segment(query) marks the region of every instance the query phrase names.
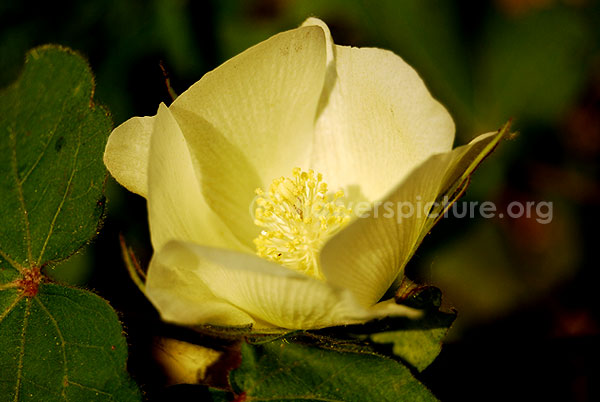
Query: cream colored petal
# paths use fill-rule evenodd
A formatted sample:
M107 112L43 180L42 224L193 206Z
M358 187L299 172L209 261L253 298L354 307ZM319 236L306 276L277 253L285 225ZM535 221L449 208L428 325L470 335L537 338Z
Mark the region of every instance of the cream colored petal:
M170 107L188 142L201 179L201 190L210 206L238 236L244 243L249 244L258 234L248 210L256 188L267 186L274 178L290 174L295 165L307 167L316 109L324 80L326 56L324 33L319 27L303 27L276 35L236 56L205 76L177 98Z
M501 132L481 135L470 143L447 153L434 155L411 172L408 177L385 198L383 203L376 203L366 216L356 220L326 243L321 254L322 269L327 280L335 285L350 289L362 305L370 306L379 300L398 276L402 274L405 265L426 233L428 233L436 219L428 215L430 211L442 211L431 204L446 194L453 200L453 195L464 190L468 181L468 177L483 158L491 151L506 132L506 127ZM411 205L414 211L411 215Z
M303 27L308 26L316 26L320 27L323 31L325 35L326 45L326 64L328 65L333 62L334 58L334 46L335 46L328 27L323 21L317 18L313 17L308 17L301 26Z
M378 318L391 317L395 317L402 316L410 318L417 318L422 317L423 311L414 309L401 304L397 304L394 299L389 299L378 303L368 308L368 312L372 319Z
M152 132L154 117L135 117L128 120L115 128L109 137L105 150L104 157L104 163L111 174L118 182L129 190L144 197L147 195L147 167L150 144L150 137Z
M155 251L159 250L169 241L175 239L194 242L211 246L238 249L245 249L223 222L220 217L211 210L201 191L200 183L195 171L188 146L179 126L166 106L161 104L156 116L151 140L148 170L148 209L151 238Z
M322 173L332 188L343 188L351 201L366 200L371 201L378 200L386 194L415 167L433 154L450 151L454 137L454 123L445 108L433 98L417 73L398 56L389 51L372 48L354 48L342 46L334 46L335 72L328 73L319 107L311 166Z
M336 289L321 281L298 273L253 255L179 242L171 242L162 251L158 261L176 258L189 264L184 268L188 276L195 275L211 293L220 299L225 300L252 316L258 323L262 322L272 326L293 329L306 329L361 322L367 320L380 313L361 308L348 290ZM414 315L414 310L406 308L402 315ZM162 269L173 269L164 264Z
M197 259L193 254L185 253L169 252L167 247L167 251L155 252L148 269L146 284L146 295L159 312L164 321L178 324L191 326L210 323L214 325L225 326L250 326L256 321L245 312L214 294L197 274Z

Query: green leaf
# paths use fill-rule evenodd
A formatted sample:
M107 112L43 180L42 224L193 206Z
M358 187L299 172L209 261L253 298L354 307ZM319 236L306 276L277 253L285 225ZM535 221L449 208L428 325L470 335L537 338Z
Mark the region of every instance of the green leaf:
M441 352L442 342L456 317L456 314L436 311L438 312L429 312L422 318L418 320L405 320L401 329L384 331L371 334L370 338L373 342L381 344L393 344L392 352L401 359L415 368L420 372L429 366Z
M442 302L442 293L438 288L431 286L422 286L414 283L407 278L405 278L396 292L395 298L398 302L424 311L423 317L414 320L403 318L389 318L377 323L378 329L372 328L369 334L369 339L376 344L392 344L392 353L419 371L422 371L430 365L441 352L442 342L456 318L456 312L447 313L439 310Z
M22 75L14 84L0 92L0 154L5 155L0 161L0 274L0 393L12 401L31 400L139 400L138 391L126 372L127 348L117 316L107 303L92 293L50 283L44 272L70 257L97 233L104 208L103 186L106 175L101 156L111 125L107 112L93 103L93 76L85 61L70 50L54 46L44 46L28 52Z
M423 310L424 314L420 319L410 319L403 317L389 317L384 319L371 321L362 325L329 328L312 333L315 340L325 347L340 351L358 350L397 356L400 360L420 372L430 365L441 352L442 342L456 317L456 312L444 312L439 310L441 303L441 291L436 287L418 285L405 278L400 285L395 297L399 303Z
M20 300L4 316L0 327L3 335L0 339L0 394L10 400L59 401L100 401L107 400L130 401L140 400L137 389L125 373L125 362L127 358L127 345L122 335L118 317L106 301L88 291L70 288L54 284L41 284L37 297L29 298L19 298L15 291L0 293L0 305L6 305L11 300Z
M441 291L436 287L418 285L405 278L396 293L395 298L399 303L423 310L424 314L420 319L410 319L403 317L391 317L371 321L364 324L328 328L316 331L305 332L300 334L309 340L311 344L341 352L352 352L391 355L395 355L403 362L420 372L430 365L440 353L443 340L456 317L456 312L444 312L439 310L441 303Z
M376 402L407 400L414 401L435 401L436 399L423 385L414 378L408 368L393 360L372 354L344 353L295 343L293 338L286 338L261 344L242 344L242 364L229 375L233 391L238 395L245 394L246 400L259 401L274 400L345 401ZM217 396L223 401L223 394Z
M111 123L106 111L92 104L93 78L84 60L69 51L54 47L41 47L33 50L28 54L23 74L17 82L0 94L0 153L4 156L0 165L1 208L3 220L0 230L0 268L12 272L14 278L22 268L38 266L51 261L55 262L69 257L96 234L99 220L103 212L103 186L105 171L101 157Z

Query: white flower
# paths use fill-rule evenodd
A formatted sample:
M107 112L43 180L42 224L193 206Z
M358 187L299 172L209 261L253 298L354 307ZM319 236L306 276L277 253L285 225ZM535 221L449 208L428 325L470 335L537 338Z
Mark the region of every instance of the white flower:
M484 134L469 144L453 150L454 124L446 110L432 97L415 71L396 55L383 49L334 46L326 24L312 17L299 28L280 33L238 55L206 75L175 100L170 107L161 104L155 117L134 117L115 129L109 138L104 158L107 168L122 185L146 198L154 253L148 272L145 292L165 320L184 325L253 325L255 329L281 328L306 329L361 322L387 315L415 316L418 312L389 300L379 302L388 288L403 275L404 266L436 219L420 213L400 220L372 213L366 218L356 218L349 207L365 201L374 208L384 202L433 202L443 194L454 195L464 189L470 173L503 134ZM256 201L256 217L247 212ZM326 200L330 189L338 195Z

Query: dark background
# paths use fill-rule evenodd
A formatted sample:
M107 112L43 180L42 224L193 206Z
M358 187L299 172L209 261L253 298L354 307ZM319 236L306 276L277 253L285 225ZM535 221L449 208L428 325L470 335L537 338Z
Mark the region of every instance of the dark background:
M71 47L86 56L96 75L96 99L111 110L115 126L135 115L154 115L160 102L170 101L160 63L170 76L173 89L180 94L204 74L232 56L275 33L297 26L311 14L326 20L338 44L391 48L417 69L436 98L447 107L457 123L457 146L479 134L494 130L511 117L520 136L502 144L474 176L465 201L494 201L501 209L513 201L553 202L553 220L547 224L536 222L536 217L513 219L443 219L426 240L407 269L409 276L443 289L445 306L456 308L460 314L438 359L419 376L441 400L600 400L600 311L598 301L598 256L600 121L600 5L595 1L505 0L475 2L422 0L369 2L365 1L268 0L203 2L178 0L98 0L37 3L11 0L0 3L0 88L16 79L27 49L45 43L57 43ZM123 190L111 178L107 184L107 216L102 232L89 248L53 273L56 279L85 286L106 297L121 314L130 342L130 371L152 401L185 395L203 396L201 390L187 387L164 390L162 374L149 357L152 336L164 334L192 337L188 332L161 324L152 308L129 279L121 259L118 236L121 232L145 266L151 255L144 200Z

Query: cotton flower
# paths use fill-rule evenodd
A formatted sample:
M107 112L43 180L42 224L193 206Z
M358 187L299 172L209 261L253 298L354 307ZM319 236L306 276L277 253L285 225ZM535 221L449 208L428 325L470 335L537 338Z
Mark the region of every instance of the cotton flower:
M300 27L276 35L238 55L207 74L168 106L161 104L155 117L134 117L116 128L109 138L104 157L105 164L120 184L147 199L149 223L154 253L147 272L146 293L165 321L186 325L251 326L255 329L310 329L361 322L389 315L417 316L419 312L389 300L380 301L388 289L403 277L404 266L436 219L427 211L400 219L376 213L379 206L415 202L432 204L444 195L454 196L462 191L473 169L501 138L501 133L484 134L465 146L452 150L455 126L448 112L431 96L418 74L398 56L384 49L335 46L325 23L311 17ZM355 205L369 206L358 215Z

